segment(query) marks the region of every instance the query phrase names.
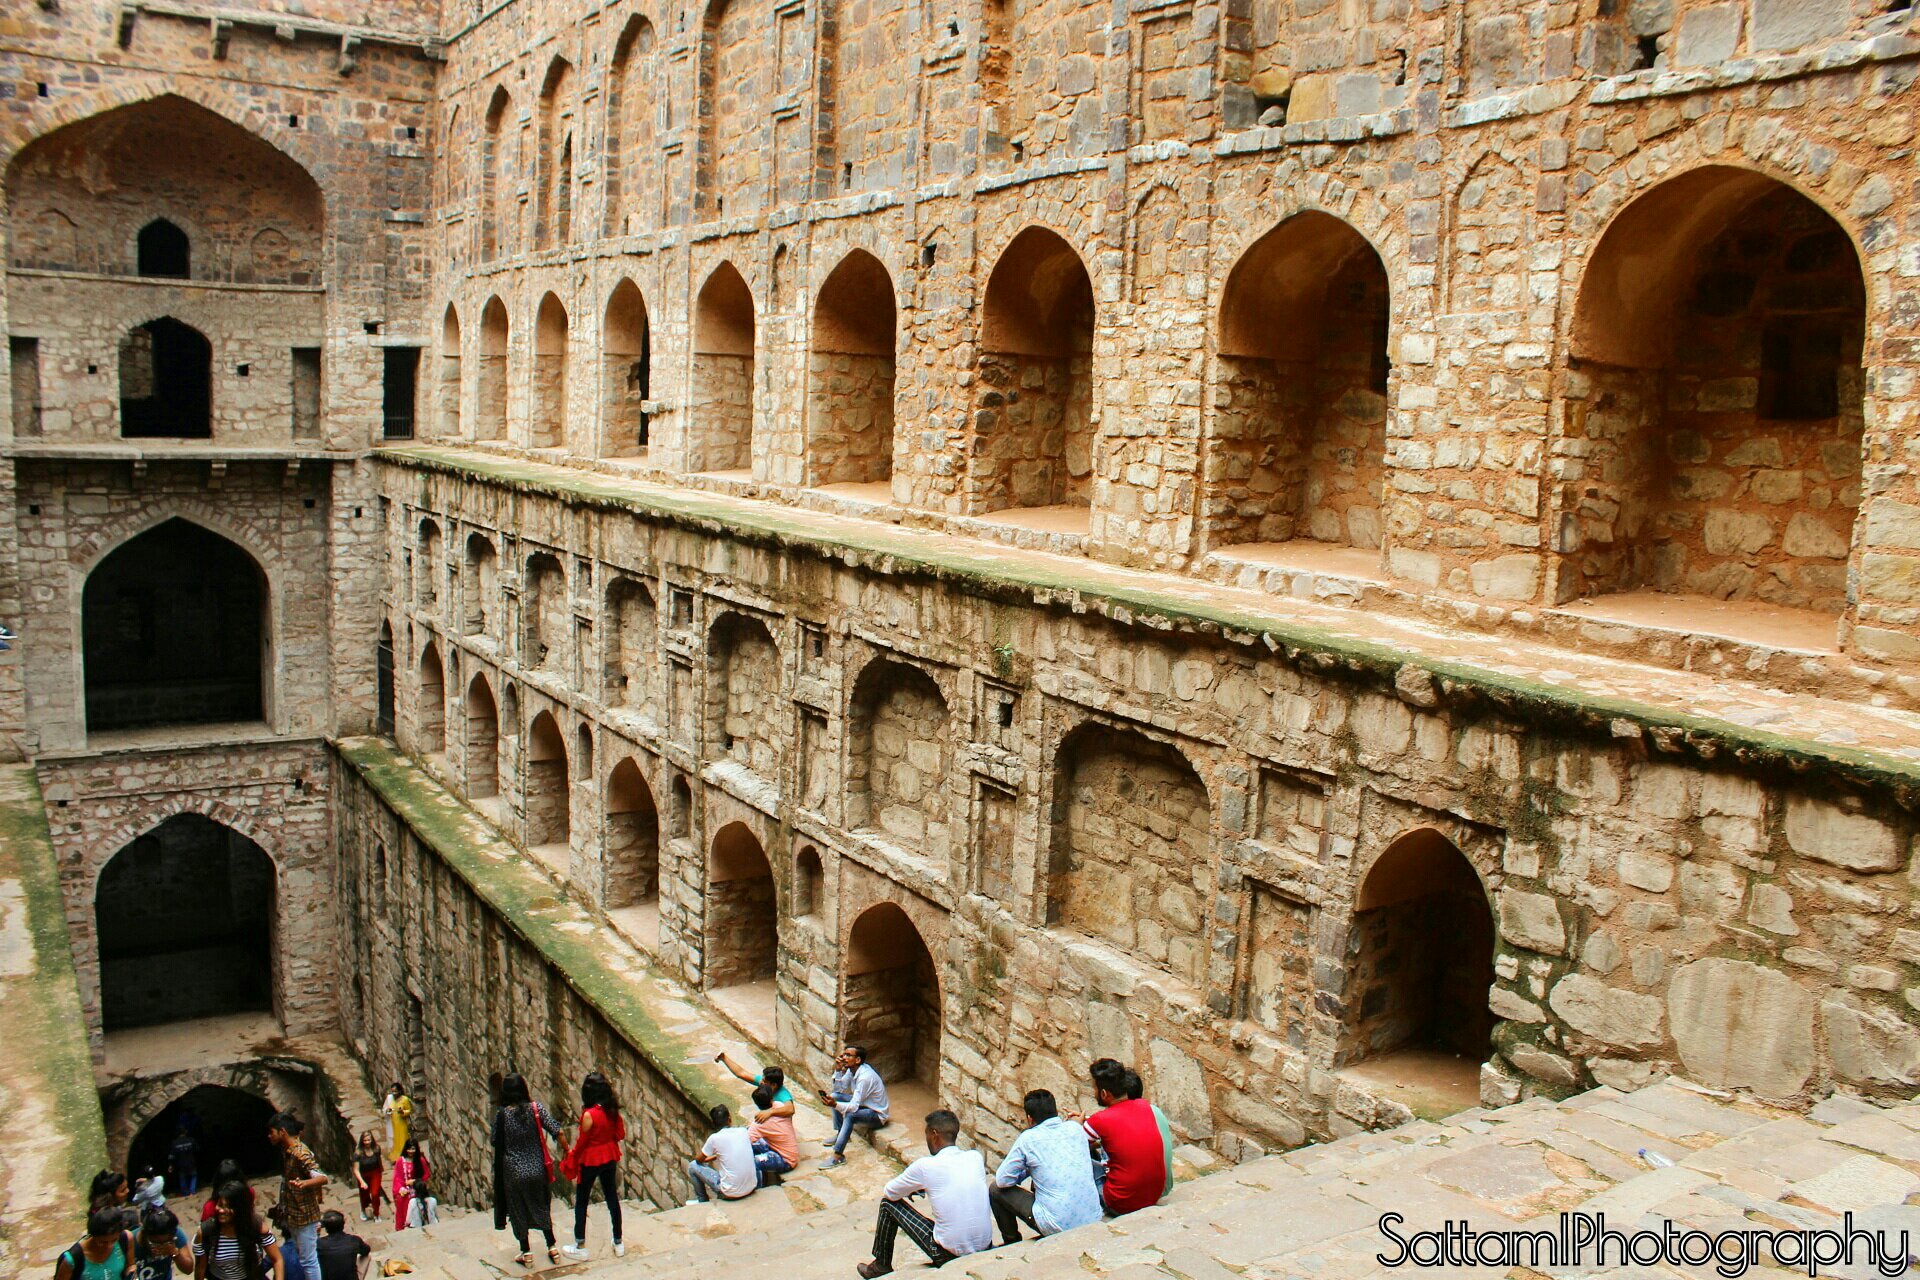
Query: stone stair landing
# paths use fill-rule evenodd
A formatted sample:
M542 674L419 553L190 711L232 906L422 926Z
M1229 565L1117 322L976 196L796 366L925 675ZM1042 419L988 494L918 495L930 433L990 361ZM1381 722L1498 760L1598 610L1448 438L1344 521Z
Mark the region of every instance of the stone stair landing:
M971 1280L1108 1277L1118 1280L1221 1280L1310 1276L1319 1279L1400 1274L1375 1258L1391 1244L1377 1229L1382 1213L1401 1213L1405 1235L1464 1219L1480 1231L1549 1226L1562 1210L1604 1211L1610 1227L1628 1231L1670 1220L1684 1228L1826 1227L1850 1209L1859 1225L1909 1230L1920 1247L1920 1174L1920 1103L1888 1109L1837 1097L1802 1115L1666 1081L1628 1095L1604 1087L1560 1103L1538 1100L1355 1136L1232 1167L1183 1182L1163 1206L1096 1226L955 1261L941 1274ZM822 1179L802 1175L784 1187L729 1205L675 1209L629 1225L630 1254L615 1260L606 1246L603 1209L594 1210L595 1258L542 1272L619 1280L711 1276L737 1280L847 1280L867 1254L874 1213L871 1198L833 1205L816 1198ZM485 1217L436 1227L430 1241L397 1241L393 1250L427 1279L480 1280L519 1274ZM1685 1273L1657 1267L1583 1272L1668 1277ZM925 1269L910 1245L897 1256L899 1272Z

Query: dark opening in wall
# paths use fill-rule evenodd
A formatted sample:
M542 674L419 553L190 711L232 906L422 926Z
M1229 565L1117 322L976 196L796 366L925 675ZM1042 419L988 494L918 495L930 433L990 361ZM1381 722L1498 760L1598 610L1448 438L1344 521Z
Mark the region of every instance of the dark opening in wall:
M88 731L93 732L173 724L251 721L263 719L267 588L261 569L241 547L200 526L174 518L129 541L107 556L89 575L83 593L83 638Z
M320 439L322 368L320 349L302 347L291 350L291 377L292 435L294 439Z
M211 437L211 344L196 329L164 316L134 328L122 340L119 353L122 437L205 439Z
M415 410L417 398L417 379L420 351L415 347L386 347L383 353L383 437L389 439L412 439L415 433Z
M256 843L231 829L198 814L178 814L130 842L109 861L100 876L94 900L100 967L102 1029L106 1031L273 1008L274 864Z
M14 337L9 339L11 398L11 417L15 437L39 437L42 433L42 402L39 343L35 338Z
M1844 344L1838 322L1828 317L1780 315L1766 321L1762 335L1759 417L1771 420L1815 420L1836 418L1840 410L1839 380Z
M137 233L137 272L142 277L191 278L191 251L189 238L183 230L166 219L155 219Z
M280 1172L282 1161L266 1136L266 1125L276 1111L271 1102L259 1095L220 1085L199 1085L172 1102L142 1128L129 1149L127 1168L136 1172L151 1167L163 1173L168 1169L169 1146L185 1122L194 1138L201 1188L210 1189L212 1179L222 1160L236 1160L249 1177L264 1177Z
M375 728L377 732L391 737L395 730L395 710L396 706L393 639L390 627L383 623L377 644L376 657L377 704Z

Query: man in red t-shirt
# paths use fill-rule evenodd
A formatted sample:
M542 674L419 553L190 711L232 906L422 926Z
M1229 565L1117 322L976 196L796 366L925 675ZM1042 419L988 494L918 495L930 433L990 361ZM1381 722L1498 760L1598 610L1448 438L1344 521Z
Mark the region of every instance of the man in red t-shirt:
M1145 1100L1128 1098L1126 1067L1110 1058L1095 1062L1090 1072L1096 1099L1101 1109L1083 1122L1095 1150L1096 1160L1104 1159L1105 1174L1100 1186L1103 1205L1110 1214L1121 1215L1151 1206L1160 1200L1166 1181L1166 1168L1159 1128L1150 1105Z

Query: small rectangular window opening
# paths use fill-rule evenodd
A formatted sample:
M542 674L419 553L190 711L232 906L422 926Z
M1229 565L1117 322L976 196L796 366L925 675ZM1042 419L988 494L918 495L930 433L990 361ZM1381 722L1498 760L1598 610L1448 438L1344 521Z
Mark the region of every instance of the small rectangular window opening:
M387 439L411 439L414 435L418 364L420 351L417 347L388 347L383 349L383 437Z

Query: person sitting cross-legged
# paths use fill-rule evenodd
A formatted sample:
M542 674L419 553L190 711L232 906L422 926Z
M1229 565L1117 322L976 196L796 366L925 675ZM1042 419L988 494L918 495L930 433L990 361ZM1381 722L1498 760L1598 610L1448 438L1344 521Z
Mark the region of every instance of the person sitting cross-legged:
M1084 1130L1060 1117L1054 1096L1044 1089L1027 1092L1023 1106L1029 1122L997 1169L989 1197L1003 1245L1021 1241L1019 1223L1023 1221L1043 1237L1102 1220L1103 1209ZM1030 1180L1031 1190L1018 1184Z
M833 1168L845 1163L844 1151L855 1127L879 1128L889 1123L890 1105L885 1086L878 1072L868 1061L864 1047L848 1044L841 1051L832 1080L833 1092L819 1091L821 1100L836 1110L838 1126L836 1137L822 1144L832 1149L833 1155L823 1163L822 1168Z
M877 1217L872 1260L858 1265L858 1274L866 1280L891 1273L897 1234L903 1230L937 1267L955 1258L992 1247L992 1225L982 1155L957 1146L960 1125L955 1113L941 1108L926 1115L925 1140L930 1154L917 1160L885 1186ZM925 1192L931 1217L906 1204L907 1197Z

